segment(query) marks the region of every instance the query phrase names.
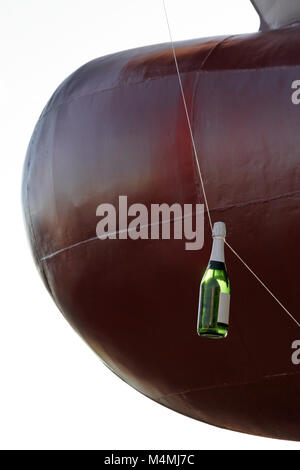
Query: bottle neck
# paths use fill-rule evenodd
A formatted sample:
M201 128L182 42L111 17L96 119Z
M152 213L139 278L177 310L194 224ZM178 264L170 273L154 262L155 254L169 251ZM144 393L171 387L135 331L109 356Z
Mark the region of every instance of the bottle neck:
M213 238L213 244L210 259L210 261L216 261L225 263L224 250L224 240L221 238Z

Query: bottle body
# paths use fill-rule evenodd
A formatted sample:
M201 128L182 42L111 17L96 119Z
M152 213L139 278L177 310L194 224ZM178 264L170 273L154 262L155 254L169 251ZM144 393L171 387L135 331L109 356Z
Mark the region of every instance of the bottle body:
M225 264L224 249L224 244L226 233L226 225L222 222L215 222L213 229L213 245L209 263L201 282L200 287L198 318L197 331L200 336L214 338L225 338L228 332L230 297L230 284Z
M228 331L229 313L230 291L230 285L226 269L224 262L210 260L209 264L201 282L200 287L199 309L197 331L200 336L214 338L223 338L227 336Z

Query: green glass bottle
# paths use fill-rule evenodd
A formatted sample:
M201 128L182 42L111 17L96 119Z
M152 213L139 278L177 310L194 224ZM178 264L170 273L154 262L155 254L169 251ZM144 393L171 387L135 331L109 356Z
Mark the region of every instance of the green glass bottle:
M216 222L213 228L213 245L209 263L201 282L200 287L199 305L197 330L199 335L203 337L216 338L225 338L228 332L230 297L230 285L225 265L224 250L224 242L226 235L226 225L222 222Z

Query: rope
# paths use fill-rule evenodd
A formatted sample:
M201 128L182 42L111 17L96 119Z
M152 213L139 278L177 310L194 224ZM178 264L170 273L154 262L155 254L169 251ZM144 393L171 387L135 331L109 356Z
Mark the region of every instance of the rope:
M167 12L165 1L163 0L163 4L165 13L166 20L168 28L170 39L174 60L180 88L183 102L186 116L190 134L192 144L193 148L194 156L200 179L203 194L211 231L212 233L213 229L212 221L208 204L206 193L201 170L197 151L193 134L190 118L187 106L184 92L180 73L175 49L171 30Z
M179 68L172 34L170 24L166 7L165 0L162 0L163 4L166 21L169 33L170 41L174 59L178 79L188 125L193 149L194 156L199 175L206 208L208 216L211 232L213 231L212 221L209 208L204 184L200 165L191 124L191 122L187 106ZM281 302L265 284L256 274L250 267L240 256L228 242L224 238L224 242L232 252L256 279L272 297L291 319L295 322L298 327L300 327L300 323L288 310Z
M300 327L300 323L298 321L287 309L280 301L264 283L241 257L225 239L224 240L225 243L232 252L240 261L249 271L265 289L274 299L279 305L295 323Z

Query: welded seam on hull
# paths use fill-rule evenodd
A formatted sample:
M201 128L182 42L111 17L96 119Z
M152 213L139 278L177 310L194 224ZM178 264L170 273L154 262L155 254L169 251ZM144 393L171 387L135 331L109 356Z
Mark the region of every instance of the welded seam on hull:
M34 228L31 210L30 200L29 191L30 193L28 177L27 177L26 182L24 179L24 198L25 196L24 205L24 215L26 219L28 214L29 238L33 238L34 243L31 245L35 247L35 252L33 249L34 256L39 270L48 290L54 299L53 292L46 273L45 268L40 257L39 248L39 244L37 243L37 239ZM25 163L26 167L26 174L29 175L32 162L32 154L31 152L32 146L36 138L36 129L35 129L31 138L28 148L27 152L28 158ZM27 213L25 212L27 208Z
M300 190L295 190L295 191L283 193L279 195L271 196L267 198L260 198L247 201L244 202L234 203L230 205L225 206L221 206L214 208L211 209L211 211L216 211L225 210L233 208L239 208L244 207L250 205L259 204L272 201L290 197L292 197L295 195L300 194Z
M100 237L97 236L89 238L89 239L72 244L64 248L58 250L52 253L41 258L40 261L43 261L51 258L60 253L65 251L99 239L105 239L110 238L119 234L128 232L129 233L134 230L129 228L127 229L117 230L113 232L106 233L104 236ZM168 223L186 219L195 215L201 212L193 212L184 216L176 217L157 222L141 225L141 229L149 227L158 226Z
M195 106L194 106L196 90L198 90L198 80L201 73L201 75L205 72L203 69L204 66L219 46L225 42L229 39L234 37L234 35L230 35L218 41L209 51L203 60L200 66L195 75L193 91L190 106L190 111L186 110L188 123L190 125L191 141L192 147L194 146L191 150L195 158L192 159L193 163L193 172L195 187L199 200L202 194L205 199L207 212L209 220L210 225L212 231L212 223L210 213L211 212L208 203L204 184L203 177L201 170L202 164L200 164L196 145L195 145L194 132L192 124L196 120L194 119L195 111ZM183 101L185 102L185 98L183 89L181 83L181 76L183 76L178 69L178 77L182 90L183 97ZM176 52L174 49L174 57L175 63L177 63Z
M208 53L203 60L200 66L199 71L203 71L203 68L206 63L218 47L229 39L233 38L236 36L234 35L230 35L220 40L210 49Z
M205 391L221 389L226 388L243 386L250 385L254 385L267 380L279 377L293 377L299 375L300 373L299 371L295 372L288 372L266 375L265 375L257 379L243 382L238 382L226 383L215 385L201 387L189 389L168 394L161 395L155 398L155 400L162 400L166 398L189 394L191 393Z
M141 85L148 82L171 78L177 77L174 74L169 74L169 75L146 78L146 79L131 83L128 83L98 90L94 90L93 92L77 96L67 101L61 102L42 113L37 123L37 126L49 113L54 112L64 105L68 105L78 100L93 96L99 94L112 91L117 89L121 90L128 87ZM270 70L282 70L300 67L300 64L294 64L292 65L281 65L258 67L249 68L233 69L218 69L208 70L202 69L202 73L235 73L252 72ZM187 72L184 72L180 75L186 76L192 73L198 73L200 69L195 69ZM220 44L223 41L220 41L216 46ZM231 36L224 38L226 40Z
M267 198L261 199L252 200L233 204L227 206L223 206L210 209L211 212L236 208L244 207L248 205L264 203L269 201L281 199L287 197L291 197L297 194L300 194L300 190L295 190L297 191L285 193ZM100 239L96 236L95 236L88 239L69 245L68 246L55 251L39 259L41 262L45 261L54 257L59 254L77 247ZM182 220L188 217L195 215L195 213L180 217L170 219L163 221L158 222L160 223L147 224L142 227L150 227L154 225L160 225L164 223L168 223L177 220ZM106 237L109 235L117 235L125 230L120 231L116 231L106 235Z

